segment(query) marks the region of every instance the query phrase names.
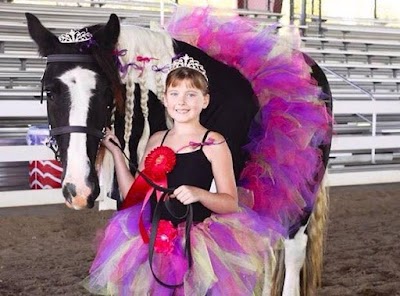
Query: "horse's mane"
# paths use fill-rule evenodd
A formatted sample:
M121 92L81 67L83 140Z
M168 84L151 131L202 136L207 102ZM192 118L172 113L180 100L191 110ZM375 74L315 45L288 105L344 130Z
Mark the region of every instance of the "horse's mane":
M173 42L171 37L166 32L157 32L147 29L135 26L122 26L117 47L119 51L126 50L125 54L119 57L121 65L128 65L126 74L122 73L121 78L126 87L125 118L125 128L124 139L126 143L130 139L132 128L132 119L134 107L134 98L135 84L139 84L140 88L140 106L145 120L143 133L138 146L138 161L142 156L150 134L150 130L148 120L149 113L148 106L148 92L151 91L161 100L164 89L164 85L167 73L164 71L155 71L155 69L160 69L170 64L171 60L174 55ZM127 146L124 152L129 153Z
M148 100L149 98L149 91L153 92L161 101L164 90L164 85L168 71L155 71L155 69L160 69L170 64L174 53L173 39L166 32L158 32L148 29L136 26L129 26L125 25L120 27L120 33L117 44L112 50L101 48L94 46L91 52L104 72L112 84L112 88L117 109L124 119L124 131L123 138L125 145L124 153L130 157L129 143L132 132L132 120L134 116L135 89L138 84L140 88L140 108L144 118L144 125L142 134L137 149L137 158L138 163L142 157L150 135ZM101 178L103 186L106 192L110 192L113 184L113 164L112 157L106 152L103 159L98 161L102 163ZM88 26L88 30L93 33L100 29L102 25ZM127 71L121 71L124 67ZM119 62L115 63L118 58ZM121 85L125 85L125 89Z
M113 51L109 49L105 49L98 46L91 46L90 51L95 60L111 83L111 89L113 93L115 102L116 108L122 115L124 111L124 96L123 89L121 86L120 80L119 71L113 57ZM101 25L95 25L85 28L89 31L93 33L103 26Z
M152 30L136 26L121 26L121 30L117 46L119 50L127 50L127 54L121 57L121 62L126 64L134 62L141 66L141 63L137 59L141 57L152 59L145 65L143 73L133 67L129 67L127 76L131 76L135 83L139 83L139 77L146 77L148 89L157 95L159 91L155 83L158 76L162 76L165 81L166 73L158 72L152 70L152 66L162 67L171 64L171 59L174 55L173 44L172 38L165 32ZM123 83L127 80L123 78Z

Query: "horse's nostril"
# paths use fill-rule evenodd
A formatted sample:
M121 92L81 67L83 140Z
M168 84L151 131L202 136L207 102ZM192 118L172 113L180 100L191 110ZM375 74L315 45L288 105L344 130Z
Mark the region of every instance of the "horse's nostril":
M72 204L72 200L71 196L66 196L64 193L65 200L70 204Z
M70 203L72 202L72 197L75 197L76 195L76 187L75 185L71 183L68 183L64 185L62 190L64 198Z

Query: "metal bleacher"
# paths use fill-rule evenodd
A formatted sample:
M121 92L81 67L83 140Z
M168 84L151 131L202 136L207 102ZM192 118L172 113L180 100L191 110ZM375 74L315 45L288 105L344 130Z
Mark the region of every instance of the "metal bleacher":
M335 134L333 140L329 171L332 185L364 184L369 183L400 182L400 78L399 74L400 66L400 29L392 27L387 23L370 21L368 25L353 20L353 24L349 25L337 24L341 19L325 19L322 23L322 28L318 27L316 23L310 22L302 38L304 51L314 58L323 69L326 74L332 90L335 122L334 127Z

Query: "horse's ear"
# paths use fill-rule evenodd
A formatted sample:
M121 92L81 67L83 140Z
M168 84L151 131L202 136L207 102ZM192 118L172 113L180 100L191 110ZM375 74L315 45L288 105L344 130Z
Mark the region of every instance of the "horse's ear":
M105 26L101 27L98 31L94 33L94 37L96 41L102 48L107 49L114 49L115 46L118 40L118 39L120 32L120 24L118 16L115 14L111 14L107 23Z
M31 37L35 42L38 46L39 52L41 56L46 56L50 54L54 53L56 45L59 43L58 38L46 28L42 25L38 18L34 15L26 12L25 16L26 16L29 33Z

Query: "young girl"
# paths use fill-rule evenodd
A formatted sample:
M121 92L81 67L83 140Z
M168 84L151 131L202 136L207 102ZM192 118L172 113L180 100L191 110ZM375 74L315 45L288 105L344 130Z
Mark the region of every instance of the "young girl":
M133 177L126 166L122 152L114 143L120 144L114 134L108 132L102 144L113 153L120 192L125 199L122 210L116 213L109 223L90 271L86 286L91 292L109 295L260 295L267 292L271 274L270 263L271 242L275 242L278 237L271 222L260 218L251 210L239 207L231 154L223 136L202 126L199 121L202 110L207 108L210 98L208 92L208 80L204 69L199 63L186 55L175 61L167 77L164 104L174 123L170 130L157 132L149 139L143 159L138 168L142 173ZM157 185L174 189L166 206L160 193L147 183L146 176ZM193 224L190 228L190 214L188 204L193 208ZM214 178L217 192L208 191Z

